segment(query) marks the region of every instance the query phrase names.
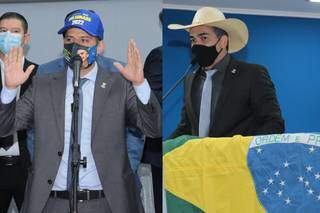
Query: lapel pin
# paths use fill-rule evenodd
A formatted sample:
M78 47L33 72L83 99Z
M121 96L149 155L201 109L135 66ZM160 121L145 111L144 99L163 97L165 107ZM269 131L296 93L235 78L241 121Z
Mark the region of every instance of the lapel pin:
M236 74L237 70L235 69L234 68L231 72L232 74Z
M106 87L106 83L104 82L100 85L102 86L100 87L105 89Z

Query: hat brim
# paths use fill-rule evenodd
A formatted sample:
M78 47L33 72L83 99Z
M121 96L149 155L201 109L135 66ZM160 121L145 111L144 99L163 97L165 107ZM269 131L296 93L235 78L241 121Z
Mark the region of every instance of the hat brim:
M238 51L245 47L248 41L249 35L247 27L245 23L238 19L237 19L229 18L231 19L227 19L219 21L212 22L194 23L189 25L185 25L173 24L168 25L168 28L174 30L178 30L183 29L189 31L189 29L194 27L201 26L210 26L219 28L227 32L228 33L229 41L229 47L228 51L229 53L233 53Z

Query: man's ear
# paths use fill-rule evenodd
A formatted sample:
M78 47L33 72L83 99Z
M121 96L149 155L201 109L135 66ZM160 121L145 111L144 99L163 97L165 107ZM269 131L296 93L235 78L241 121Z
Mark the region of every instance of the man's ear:
M22 44L24 45L28 45L30 40L30 35L31 34L27 33L23 35L22 40Z
M221 48L226 49L227 49L228 45L228 40L229 40L227 35L223 35L220 40L220 44Z
M97 54L102 55L104 54L105 46L105 44L102 40L98 42L97 53Z

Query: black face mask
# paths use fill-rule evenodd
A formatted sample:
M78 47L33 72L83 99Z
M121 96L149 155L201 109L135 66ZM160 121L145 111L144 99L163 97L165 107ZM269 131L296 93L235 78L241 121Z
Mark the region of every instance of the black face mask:
M198 63L201 67L207 67L213 63L218 56L222 50L222 49L218 52L216 48L216 46L219 41L219 39L216 44L212 46L197 45L193 45L191 51L193 55L194 59L194 61Z

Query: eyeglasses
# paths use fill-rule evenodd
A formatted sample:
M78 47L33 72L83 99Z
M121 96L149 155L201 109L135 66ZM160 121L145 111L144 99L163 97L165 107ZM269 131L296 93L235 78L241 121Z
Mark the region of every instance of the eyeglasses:
M96 38L90 37L86 37L76 38L72 36L64 36L63 40L65 44L75 43L85 46L91 45L95 42Z

